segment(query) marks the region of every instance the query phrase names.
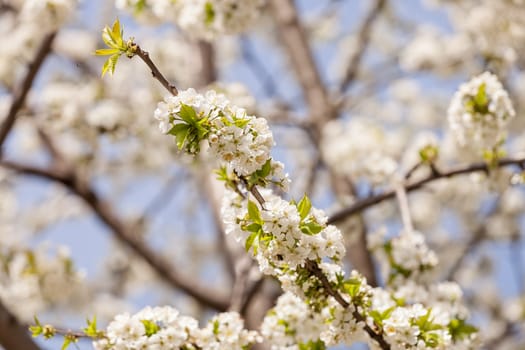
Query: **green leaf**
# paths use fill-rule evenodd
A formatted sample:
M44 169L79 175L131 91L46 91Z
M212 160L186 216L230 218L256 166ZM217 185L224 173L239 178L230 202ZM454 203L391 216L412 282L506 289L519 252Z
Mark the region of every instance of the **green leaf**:
M297 203L297 207L301 220L303 220L306 218L310 211L312 206L311 202L306 194L305 194L298 204Z
M299 348L299 350L326 350L326 346L322 340L321 340L314 341L310 341L307 343L300 343L298 344Z
M188 127L189 128L182 129L177 133L176 138L176 143L179 150L181 150L183 149L187 139L190 132L190 128Z
M70 334L66 334L64 337L64 340L62 345L61 350L66 350L70 344L79 342L78 341L78 337L74 335Z
M477 328L471 325L466 323L465 320L459 319L452 319L448 325L448 329L454 341L460 340L464 339L472 334L477 332L478 330Z
M261 224L257 223L253 223L248 225L242 228L245 229L243 230L250 232L258 232L262 229Z
M88 336L93 338L97 338L98 337L100 333L97 329L97 323L96 316L94 316L92 321L91 322L88 318L86 321L87 325L87 327L83 329L84 333Z
M206 25L210 25L214 21L215 17L215 11L211 2L206 2L205 7L205 23Z
M123 32L121 31L120 24L118 17L113 24L111 34L110 32L111 37L115 43L116 43L120 46L122 46L123 42L122 36Z
M140 14L145 7L146 5L146 0L138 0L135 5L134 13L137 15L138 14Z
M34 319L35 325L29 327L30 332L32 333L32 337L37 337L41 334L43 333L43 328L41 324L36 315L35 314Z
M308 235L313 235L317 234L322 231L323 227L323 226L314 221L307 221L309 222L304 222L300 224L300 228L302 232Z
M197 120L197 116L195 111L191 106L181 103L180 108L179 116L180 116L182 120L191 125L195 125Z
M264 178L270 175L271 169L272 171L271 158L267 160L260 170L258 170L259 174L258 174L259 176Z
M263 223L262 218L261 218L259 209L255 202L252 201L248 201L248 211L249 219L256 223L262 224Z
M160 327L154 322L150 320L141 320L141 323L144 325L145 331L146 336L149 337L157 333L160 329Z
M116 54L109 57L110 62L111 73L113 76L116 66L116 65L120 56L120 54Z
M95 51L95 55L102 56L111 55L115 54L120 53L120 49L110 48L108 49L98 49Z
M213 325L213 333L214 335L218 335L219 333L219 327L220 325L218 320L214 320Z
M249 250L253 245L258 235L258 232L253 232L255 233L251 233L246 240L245 245L245 249L247 253Z
M182 150L187 140L187 138L191 130L191 126L187 124L183 123L179 123L177 124L176 124L170 129L168 133L174 136L175 136L177 146L179 150Z

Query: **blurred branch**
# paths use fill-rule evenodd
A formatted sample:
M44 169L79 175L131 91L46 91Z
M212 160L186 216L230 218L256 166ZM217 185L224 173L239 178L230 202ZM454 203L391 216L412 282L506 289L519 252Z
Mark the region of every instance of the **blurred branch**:
M201 73L201 82L202 86L206 86L216 81L217 79L217 71L215 63L215 53L213 45L210 43L202 40L197 43L201 59L202 68Z
M326 122L338 117L338 112L331 100L317 68L304 30L302 26L293 0L271 0L270 4L279 29L279 35L290 58L293 68L301 86L303 94L308 105L312 125L309 131L309 136L319 151L320 145L321 132ZM366 236L366 227L364 219L360 217L360 233L357 241L352 246L347 256L352 264L363 273L371 285L376 285L377 280L373 263L367 249ZM331 182L334 189L334 193L342 195L356 193L352 182L337 175L333 169L329 169Z
M270 6L278 26L280 37L291 60L293 68L300 84L314 122L319 125L335 117L335 113L318 71L308 43L304 29L300 22L293 0L270 0Z
M226 309L228 305L228 298L218 293L208 286L200 285L188 276L183 276L176 271L170 263L140 240L136 236L133 228L122 221L113 210L112 205L98 196L87 181L71 168L65 168L58 167L46 169L4 160L0 162L0 166L22 174L36 176L61 183L82 199L93 211L101 221L105 223L111 230L119 241L129 248L136 254L144 259L159 276L171 286L182 290L203 304L221 311Z
M7 350L18 350L22 349L27 350L40 350L40 348L33 340L29 333L28 328L20 323L16 318L5 306L0 300L0 345Z
M373 25L381 12L384 9L387 2L386 0L376 0L362 24L357 35L357 46L347 68L340 86L340 91L345 92L357 76L363 58L366 50L370 42Z
M8 112L8 113L0 127L0 157L3 152L3 145L7 137L15 124L17 114L24 104L28 93L32 86L35 78L46 58L52 49L52 45L56 35L56 31L47 35L43 40L33 60L29 65L29 68L24 78L19 86L15 90L12 103Z
M404 228L406 231L410 232L414 231L410 210L409 203L404 185L401 181L395 185L395 191L398 202Z
M425 178L404 186L406 192L417 190L426 184L443 178L450 178L455 176L477 172L484 172L488 173L491 171L491 167L485 163L476 163L462 167L461 167L444 172L437 171L433 171ZM357 214L364 210L388 199L394 198L396 194L395 190L390 190L383 193L360 200L352 205L337 212L330 217L328 221L330 223L335 223L344 219L349 216ZM515 165L522 166L525 164L525 158L519 158L517 159L502 159L496 164L496 168Z

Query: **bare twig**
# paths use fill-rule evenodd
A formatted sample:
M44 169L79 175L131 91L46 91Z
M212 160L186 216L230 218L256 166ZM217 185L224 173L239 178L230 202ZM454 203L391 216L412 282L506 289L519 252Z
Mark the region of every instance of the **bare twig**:
M448 178L476 172L490 172L490 167L485 163L477 163L453 169L446 172L433 171L429 176L405 186L405 191L408 192L419 189L425 184L444 178ZM383 193L360 200L352 205L337 212L330 217L328 221L330 223L335 223L342 220L347 217L358 213L385 200L393 198L395 195L395 190L390 190ZM515 165L517 166L525 162L525 158L520 158L518 159L502 159L497 163L497 167L502 167Z
M150 57L148 52L143 50L139 45L133 44L136 45L135 50L135 54L141 58L151 70L152 76L162 84L164 88L170 92L174 96L178 95L178 90L175 85L171 84L164 76L153 62Z
M15 124L17 112L21 109L25 102L27 95L33 84L34 79L42 66L46 58L51 51L53 42L57 32L52 33L47 35L43 40L33 60L29 65L29 68L20 86L15 89L13 100L7 115L4 120L0 128L0 156L2 153L2 147L11 130Z
M405 188L403 183L400 180L395 186L396 197L397 197L403 225L408 232L412 232L414 230L412 222L408 200Z
M351 84L355 79L359 71L359 68L363 57L371 38L371 32L375 21L385 6L387 2L386 0L376 0L362 24L357 35L357 46L347 68L340 86L340 91L342 92L346 91Z

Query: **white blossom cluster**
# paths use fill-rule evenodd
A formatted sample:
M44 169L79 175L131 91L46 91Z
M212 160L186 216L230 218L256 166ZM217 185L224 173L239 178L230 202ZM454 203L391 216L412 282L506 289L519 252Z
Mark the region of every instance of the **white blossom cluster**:
M268 191L262 191L265 201L265 209L260 211L262 222L262 232L254 243L253 253L258 262L261 272L272 275L280 275L286 270L294 270L307 260L318 261L328 256L332 261L340 261L344 255L345 249L340 231L334 226L326 224L327 216L320 210L313 208L302 218L297 206L288 202ZM246 219L249 211L243 203L243 198L232 191L227 191L223 201L222 212L226 232L234 235L237 240L246 245L246 241L252 233L242 228L253 223L253 218ZM319 227L311 233L305 233L309 222Z
M133 13L140 18L150 21L171 21L175 23L190 35L199 38L210 40L220 35L227 34L237 34L243 32L253 25L258 19L265 0L179 0L175 1L165 0L148 0L144 1L134 0L116 0L116 7L127 10Z
M205 328L199 329L197 320L180 314L176 309L168 306L162 307L147 307L132 315L125 313L117 315L107 327L104 338L93 342L95 349L100 350L152 349L165 350L192 349L213 350L241 350L261 340L256 331L245 330L243 321L237 313L232 312L220 314L210 320Z
M62 25L70 18L76 9L79 0L25 0L21 12L21 19L39 28L39 30L44 32L58 29Z
M228 187L223 201L222 214L226 233L231 234L249 250L258 262L261 272L278 277L285 294L263 322L262 333L270 342L275 350L301 349L301 346L325 346L363 341L375 347L379 346L366 330L381 327L386 340L396 349L417 348L452 348L462 341L451 337L450 322L462 323L466 316L448 304L436 301L428 306L429 300L439 300L427 295L427 300L409 299L411 291L394 289L406 281L424 281L425 272L432 269L437 263L436 255L425 243L424 236L417 232L405 231L398 236L385 242L384 237L372 237L371 246L380 256L391 291L379 289L376 293L356 271L346 280L341 262L345 252L341 233L337 228L326 224L327 218L323 212L313 207L306 196L299 203L286 201L266 188L259 189L257 194L252 193L258 204L237 188ZM161 123L161 131L172 134L180 143L180 125L196 123L206 125L205 129L211 152L224 163L235 164L235 158L240 156L244 164L246 157L242 151L240 155L226 144L243 145L241 138L250 133L253 127L245 116L244 110L239 114L224 97L213 92L201 95L192 90L187 90L160 103L154 115ZM233 170L237 173L253 176L253 168L244 169L234 165ZM201 148L196 144L182 147L188 153L197 153ZM326 290L327 282L342 299L336 300ZM263 143L264 154L268 153L271 146L271 142ZM222 147L213 146L222 138L227 139ZM219 131L233 125L234 133ZM270 131L266 128L266 140L273 140ZM369 134L374 135L378 130L369 128ZM188 121L188 115L193 115L193 121ZM422 289L416 284L414 290ZM373 140L382 140L380 135ZM246 153L245 147L239 147Z
M44 310L51 305L62 305L80 295L84 274L74 268L69 252L65 247L58 249L56 256L50 256L46 246L42 245L37 249L33 250L5 249L0 249L0 262L4 266L0 271L0 298L3 303L7 304L18 317L25 321L32 320L34 315Z
M525 46L524 42L525 36L525 8L521 0L503 0L499 1L483 0L479 1L475 0L464 0L458 1L440 0L438 1L434 0L435 3L439 3L446 6L454 25L460 33L470 38L473 45L482 55L507 63L513 63L520 59L520 53Z
M433 268L437 265L438 261L436 254L426 245L424 237L420 232L406 230L402 231L399 235L388 240L385 240L385 230L379 230L369 239L369 247L375 254L381 264L383 275L388 276L389 282L396 285L405 283L407 279L414 280L425 277L425 273Z
M385 335L393 349L419 348L458 349L470 349L479 346L477 337L473 328L464 324L464 320L468 317L468 313L463 303L461 289L455 282L443 282L426 286L412 282L408 282L390 291L375 287L372 292L372 304L370 308L375 317L381 317ZM454 330L463 327L461 336L456 335Z
M462 146L468 146L478 150L481 148L482 150L491 149L498 146L505 139L505 129L511 119L516 115L510 99L507 93L495 75L488 72L482 74L473 78L468 82L461 85L459 89L455 94L448 110L448 119L450 127L458 142Z
M361 118L355 118L344 124L340 120L331 121L324 127L322 136L321 149L323 153L323 158L334 170L342 175L347 175L353 179L368 179L374 184L378 184L385 183L393 174L397 168L397 163L395 159L397 152L397 146L395 140L378 125L372 121Z
M278 298L276 305L273 309L269 311L265 317L261 326L261 333L266 341L271 344L271 350L298 350L301 343L315 342L319 340L321 336L321 332L325 329L325 319L326 315L314 312L303 300L292 293L286 292Z
M264 118L259 118L248 115L244 109L231 105L224 95L218 94L213 90L209 90L203 95L190 88L181 92L176 96L167 96L164 102L160 102L154 114L159 123L160 130L165 133L174 133L182 124L187 123L181 113L188 113L187 106L194 119L202 127L202 131L197 131L198 137L207 138L212 155L220 161L221 165L229 168L239 175L244 176L250 175L261 168L271 159L270 152L274 144L273 137ZM286 183L282 165L276 162L272 162L271 169L271 174L284 184ZM199 149L201 140L188 140L186 148L190 153L196 153Z

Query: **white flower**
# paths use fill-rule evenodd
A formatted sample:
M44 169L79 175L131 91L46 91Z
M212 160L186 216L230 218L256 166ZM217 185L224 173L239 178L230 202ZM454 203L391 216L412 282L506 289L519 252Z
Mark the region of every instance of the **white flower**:
M466 83L462 84L452 99L448 112L448 119L450 127L458 142L462 146L469 146L476 150L490 150L498 145L505 137L505 129L511 119L515 117L515 112L510 99L507 93L495 75L489 72L485 72Z

